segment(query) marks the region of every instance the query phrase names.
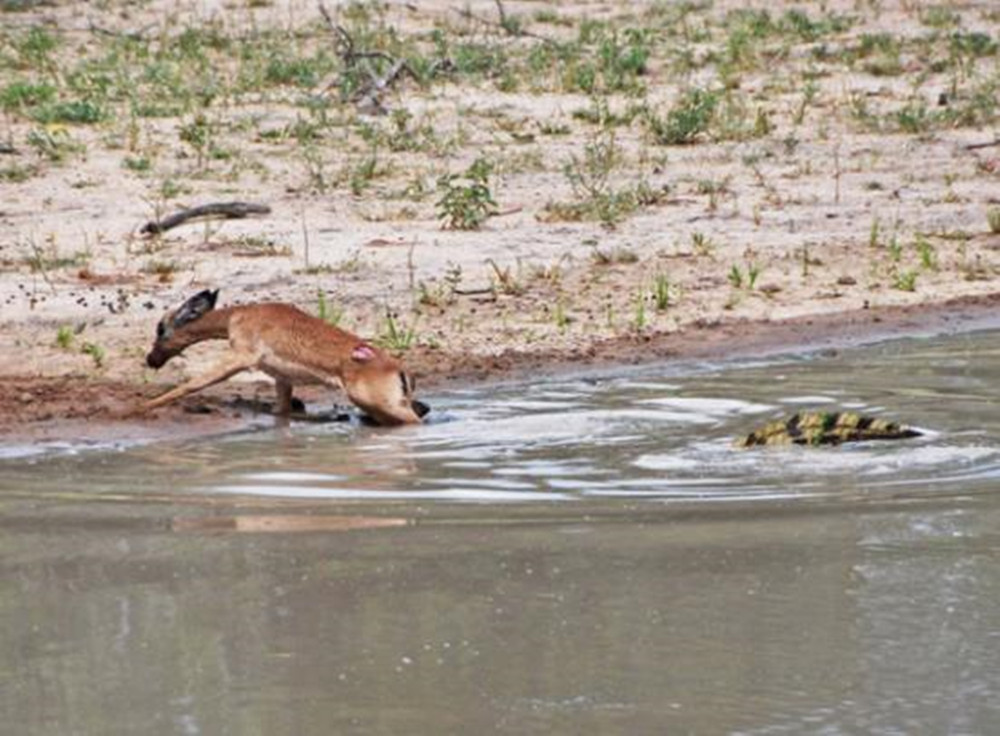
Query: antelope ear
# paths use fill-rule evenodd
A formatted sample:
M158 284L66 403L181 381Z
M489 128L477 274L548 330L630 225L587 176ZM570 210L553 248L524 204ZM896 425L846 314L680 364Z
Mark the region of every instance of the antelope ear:
M203 290L194 296L188 299L177 311L172 321L173 327L177 328L194 321L198 319L215 307L219 291Z
M365 363L373 360L376 356L374 349L369 345L362 343L354 348L351 354L351 359L358 362Z

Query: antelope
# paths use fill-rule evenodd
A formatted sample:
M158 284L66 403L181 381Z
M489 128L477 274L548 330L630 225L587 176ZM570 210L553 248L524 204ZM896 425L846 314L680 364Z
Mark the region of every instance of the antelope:
M146 358L148 367L158 369L190 346L206 340L228 339L229 348L224 358L209 371L145 403L144 410L152 410L230 378L243 371L257 369L275 378L277 394L276 414L286 417L291 414L293 385L322 384L343 390L352 402L381 425L418 424L431 409L413 398L414 382L394 357L356 336L285 303L260 303L215 309L218 291L204 290L190 298L176 310L167 313L158 323L155 341Z

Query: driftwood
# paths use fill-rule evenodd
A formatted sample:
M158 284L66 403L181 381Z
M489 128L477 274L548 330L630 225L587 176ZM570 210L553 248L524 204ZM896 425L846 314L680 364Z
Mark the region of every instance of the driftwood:
M336 51L343 63L346 72L362 71L367 80L354 90L350 90L342 72L335 80L324 82L324 90L339 85L343 98L354 102L362 111L383 114L387 111L382 102L382 95L405 74L419 82L419 77L405 60L396 58L384 52L359 50L349 32L335 20L322 2L319 2L319 10L329 28L336 38ZM386 72L379 77L371 63L374 59L385 62L389 65ZM451 66L451 62L446 60L432 65L431 74L441 69Z
M989 142L983 142L965 145L963 148L968 151L978 150L993 147L1000 146L1000 138L999 138Z
M372 77L371 82L360 89L354 95L357 106L363 111L368 111L383 114L387 111L381 100L381 96L391 85L395 83L404 72L415 80L419 79L407 63L403 60L396 60L382 78Z
M158 234L179 226L193 219L206 218L238 219L253 215L265 215L271 213L271 209L268 205L242 202L228 202L226 203L211 203L182 210L159 221L149 221L141 228L140 233L146 235Z

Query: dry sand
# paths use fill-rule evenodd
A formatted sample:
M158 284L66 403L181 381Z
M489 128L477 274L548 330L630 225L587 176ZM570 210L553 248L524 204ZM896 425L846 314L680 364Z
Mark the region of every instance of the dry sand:
M615 223L554 221L547 204L577 201L564 166L598 138L597 126L573 115L595 103L546 80L522 80L513 88L488 75L435 82L425 89L405 79L383 98L388 109L409 111L414 133L441 139L420 151L378 151L376 176L357 194L347 181L372 153L357 131L362 123L391 130L387 116L366 116L354 103L335 103L328 114L337 119L308 153L294 138L273 134L305 116L301 89L272 88L207 108L223 158L199 163L178 132L195 116L131 118L120 108L100 124L49 127L86 148L57 163L44 158L29 141L40 126L28 116L9 113L0 119L0 142L9 140L17 153L0 155L0 168L30 167L26 181L0 180L0 432L45 437L87 434L85 418L104 417L111 434L135 431L109 419L135 402L204 369L223 348L202 345L155 373L141 361L161 313L201 288L221 288L220 304L280 299L316 311L319 291L342 316L341 326L373 338L386 334L388 312L415 340L401 355L429 387L449 379L489 379L515 371L558 370L686 356L744 354L755 349L839 342L988 318L999 292L1000 238L987 227L987 211L1000 203L1000 158L995 111L976 121L907 132L861 119L860 106L891 123L900 108L921 99L931 114L955 101L955 76L903 44L898 72L883 76L837 59L867 34L919 40L931 33L978 32L1000 40L1000 18L989 2L957 5L946 29L932 26L918 3L829 3L800 5L812 17L839 13L854 19L849 29L822 38L829 56L818 57L814 41L769 39L762 59L740 71L736 89L746 131L762 111L769 124L760 136L701 134L693 145L659 146L639 118L614 129L618 158L609 186L625 189L641 181L660 197ZM163 39L193 27L237 35L252 27L298 30L302 53L333 44L315 3L162 2L43 5L0 14L6 60L20 37L37 24L64 40L55 57L65 69L106 52L109 30ZM459 38L504 46L516 58L544 41L509 37L494 27L462 19L459 4L482 18L496 18L494 2L387 4L383 21L411 35L437 28ZM496 164L490 187L501 213L473 232L442 229L434 189L438 175L462 171L479 155ZM650 26L656 4L509 2L504 9L549 38L574 38L581 19L609 18L621 28ZM608 93L607 104L618 115L641 103L664 115L687 83L718 87L720 71L711 63L679 75L667 35L656 43L641 82L646 95ZM138 234L145 221L186 206L231 199L267 203L273 212L261 218L185 225L153 239ZM258 375L215 389L211 415L165 413L158 421L198 429L227 416L226 397L260 394ZM709 29L690 46L696 58L726 46L720 19L743 3L720 2L689 17L690 27ZM995 52L975 60L961 78L961 90L996 89L1000 76ZM0 63L0 88L42 72ZM654 295L657 279L669 284L669 305L658 310ZM537 21L541 10L567 20L565 24ZM806 106L803 83L807 76L816 85ZM125 166L139 157L149 160L144 171Z

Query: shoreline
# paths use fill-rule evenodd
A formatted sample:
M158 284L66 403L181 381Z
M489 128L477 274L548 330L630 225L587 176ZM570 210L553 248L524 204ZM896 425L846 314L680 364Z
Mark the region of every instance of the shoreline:
M921 305L893 306L795 317L778 321L734 320L703 324L672 332L626 335L570 350L551 349L528 352L507 351L496 356L467 356L419 347L402 356L409 368L420 378L420 395L429 398L433 408L433 391L503 382L514 383L534 378L548 380L561 375L606 374L676 362L741 359L791 353L852 348L895 339L938 336L1000 327L1000 292ZM138 370L136 381L83 377L0 376L0 445L29 447L41 443L111 443L124 441L151 442L192 439L274 426L278 421L266 412L274 392L268 380L226 382L148 416L124 416L135 403L165 390L162 383L141 384ZM308 403L327 405L342 398L319 387L308 387L296 392Z

